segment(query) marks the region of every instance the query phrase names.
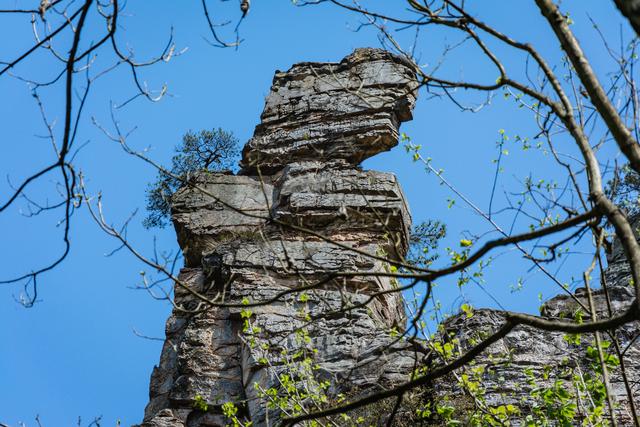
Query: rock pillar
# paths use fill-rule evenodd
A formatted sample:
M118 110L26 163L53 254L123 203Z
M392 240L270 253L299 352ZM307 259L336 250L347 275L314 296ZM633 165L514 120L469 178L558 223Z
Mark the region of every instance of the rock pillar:
M167 322L166 337L159 365L154 368L143 426L227 426L229 413L255 427L269 425L296 408L286 406L299 399L313 407L324 399L338 399L341 393L354 395L403 381L414 366L414 354L389 331L402 329L405 319L401 293L392 291L399 284L382 274L390 270L385 257L397 258L406 254L411 219L404 196L394 174L363 170L358 166L364 159L397 145L399 123L411 119L416 97L417 82L411 63L380 49L358 49L338 63L299 63L286 72L277 72L255 135L244 147L240 174L202 172L172 197L172 218L187 264L178 277L185 286L175 286L175 309ZM213 301L228 306L208 305L194 295L194 291ZM291 395L289 401L277 400ZM293 379L295 390L288 386Z

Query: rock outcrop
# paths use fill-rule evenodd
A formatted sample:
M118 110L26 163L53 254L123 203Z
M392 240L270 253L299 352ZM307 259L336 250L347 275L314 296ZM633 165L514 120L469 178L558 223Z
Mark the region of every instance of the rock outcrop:
M243 151L240 174L201 172L172 197L172 218L186 262L174 291L176 307L167 322L165 342L160 359L151 376L150 397L142 425L146 427L182 427L239 425L271 426L301 403L314 410L343 395L354 397L406 381L417 366L440 366L444 359L434 342L449 343L452 357L500 327L505 317L497 310L480 310L448 319L431 345L394 338L406 323L402 294L393 291L399 284L385 273L392 271L385 259L400 259L408 251L411 216L401 189L394 174L359 169L359 162L397 144L399 123L411 119L418 86L411 63L378 49L359 49L338 63L300 63L285 72L277 72L259 124ZM588 387L597 388L591 336L577 338L520 326L480 355L473 363L406 396L404 406L398 410L395 425L445 425L444 414L470 425L568 425L553 420L544 424L543 417L553 409L544 398L554 393L565 396L565 411L575 411L574 422L581 423L597 405ZM618 247L614 248L606 275L610 291L597 290L593 293L600 318L622 312L633 299L628 267ZM640 366L640 325L630 324L616 332L632 397L639 403ZM543 314L550 318L574 318L580 305L588 306L585 292L555 297L544 305ZM628 390L622 379L621 368L611 365L611 384L620 425L632 425ZM372 423L384 423L394 404L381 403ZM472 424L471 418L478 413L490 421ZM532 416L541 423L527 424L526 416Z
M511 407L515 411L505 417L512 426L543 425L545 417L549 419L550 425L609 425L609 408L604 393L604 386L593 334L571 335L559 332L545 331L526 326L519 326L504 338L492 345L475 360L473 364L457 371L454 375L437 380L431 389L431 401L433 405L450 405L457 408L454 416L464 422L469 420L470 408L476 411ZM640 322L631 322L615 331L618 347L613 342L613 333L600 333L605 347L604 355L607 361L611 394L618 426L634 426L630 401L640 410L640 339ZM598 320L623 313L635 299L629 266L616 241L604 275L606 288L592 289L591 293ZM462 352L504 324L504 317L500 311L483 309L475 311L471 317L463 314L450 319L443 324L444 340L451 343ZM589 321L589 304L586 288L580 288L574 293L563 293L545 302L541 308L541 314L549 319L564 320L581 318ZM463 374L470 381L479 383L481 402L474 402L463 382ZM526 416L532 417L539 424L527 424ZM443 362L435 358L430 363L437 366ZM564 424L559 421L564 415L569 421Z
M187 264L178 277L184 286L175 286L176 308L167 322L166 339L159 364L151 376L150 399L144 418L143 426L224 426L230 422L229 413L255 427L271 425L289 408L279 400L283 393L307 393L302 398L309 402L344 393L361 393L399 383L412 369L417 353L388 332L402 328L406 320L400 293L383 293L397 287L396 281L382 275L390 268L383 258L405 255L412 218L395 175L359 169L361 160L397 145L399 123L410 119L418 85L411 64L383 50L360 48L339 63L300 63L287 72L277 72L260 123L243 151L240 175L202 172L172 197L172 217ZM283 379L297 377L305 390L289 390ZM207 306L195 293L225 306Z
M344 160L354 167L364 159L397 145L399 122L411 120L416 98L415 72L412 63L385 51L373 49L358 49L339 63L302 63L295 65L287 72L277 72L261 118L261 123L257 126L253 137L244 148L241 165L247 173L254 173L259 169L264 174L272 174L282 169L293 161L319 160L324 161Z

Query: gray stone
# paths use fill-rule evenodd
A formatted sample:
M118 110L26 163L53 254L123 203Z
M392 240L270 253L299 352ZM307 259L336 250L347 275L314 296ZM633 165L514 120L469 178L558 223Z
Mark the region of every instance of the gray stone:
M511 425L518 426L524 425L524 419L535 405L541 406L541 402L532 395L533 389L550 388L557 381L561 382L562 388L577 396L577 391L568 372L584 375L591 373L594 360L588 357L587 346L594 346L593 334L582 334L579 346L566 341L564 333L545 331L526 326L519 326L504 338L493 344L474 360L474 365L456 371L454 375L438 379L432 387L434 401L460 402L465 399L465 394L459 384L460 375L469 374L470 368L485 367L482 382L486 404L493 406L512 404L522 412L511 421ZM448 340L458 340L459 349L462 353L485 335L497 330L505 321L503 314L495 310L476 310L470 319L465 315L456 316L445 322L443 335L448 334ZM634 299L634 291L628 284L629 277L622 277L616 282L609 282L608 297L612 310L610 314L604 289L597 289L592 292L595 308L600 319L623 312ZM640 393L635 386L640 378L640 368L637 362L640 352L640 342L632 340L640 333L640 322L632 322L618 329L617 336L622 349L629 347L624 357L625 368L632 387L635 404L640 403ZM576 300L589 307L585 290L578 290L574 295L561 294L547 301L542 308L542 315L552 319L573 319L580 306ZM633 425L628 394L619 368L610 369L610 382L613 399L616 405L616 417L619 425ZM585 416L584 406L578 409L576 423ZM536 385L529 384L526 371L531 372ZM603 334L603 340L611 340L607 334ZM436 365L442 362L435 359L431 362ZM608 268L616 268L615 262Z
M175 291L176 308L167 322L166 339L160 360L151 377L150 398L144 417L144 426L226 426L221 405L230 402L237 406L239 417L257 427L275 424L282 414L271 407L263 391L282 388L281 375L301 376L307 387L319 387L318 381L328 381L329 396L389 387L407 377L418 357L409 344L391 336L390 328L402 329L406 320L401 295L393 291L398 283L385 275L391 267L375 257L402 258L406 253L411 218L402 192L393 174L359 170L359 161L397 144L399 122L411 119L417 85L411 64L380 49L359 49L339 63L295 65L288 73L277 73L259 126L244 151L242 176L225 173L200 173L172 197L172 217L187 266L181 273ZM193 292L218 303L226 303L228 307L206 306ZM310 369L300 355L313 358L314 372L303 371ZM197 409L196 401L207 402L207 412ZM314 283L314 287L304 291L304 301L300 289ZM264 303L245 309L246 303Z
M192 182L195 187L184 187L171 197L172 217L178 239L188 266L198 266L203 252L215 246L221 241L232 240L244 234L256 234L269 216L269 209L272 203L273 188L269 183L254 177L238 176L221 173L201 172L194 177Z
M265 174L272 174L287 165L292 160L328 160L343 159L354 165L371 156L390 149L397 144L399 123L411 119L416 97L417 84L414 69L410 62L379 49L358 49L338 63L303 63L295 65L288 71L276 73L271 92L267 98L265 108L253 137L246 145L243 154L242 166L247 173L254 173L258 168Z
M395 338L391 330L402 331L406 322L402 294L393 291L398 283L386 275L392 269L381 257L402 260L407 250L412 217L395 175L359 169L361 160L397 145L399 123L410 119L417 88L413 67L403 59L377 49L359 49L339 63L302 63L276 75L259 124L243 151L242 174L201 173L172 197L172 217L186 262L175 288L175 309L167 321L165 342L158 366L153 371L143 425L147 427L227 426L222 406L230 401L238 408L237 417L255 427L276 425L282 414L263 393L268 390L284 391L283 375L295 376L299 386L318 387L319 381L327 381L326 394L334 400L341 392L353 398L408 381L416 366L438 366L443 363L425 342ZM520 326L477 357L473 363L431 383L425 391L428 402L451 401L462 411L468 398L458 381L473 368L484 367L481 380L487 406L512 404L522 412L510 425L523 425L522 419L536 403L531 394L534 387L548 387L558 380L564 389L573 390L565 371L588 372L591 363L585 353L593 338L586 334L579 346L569 343L563 335ZM598 316L604 316L622 312L633 299L629 269L619 245L615 241L605 277L609 285L608 299L603 290L593 291ZM504 314L495 310L476 310L473 316L456 315L442 324L440 339L455 340L457 350L463 352L504 323ZM632 384L640 383L640 340L634 341L640 329L636 321L617 331L622 347L630 345L624 359ZM574 317L580 302L586 306L586 294L580 290L573 296L559 295L546 302L541 313L551 319ZM631 425L628 398L618 370L611 371L611 383L621 425ZM399 413L410 419L416 410L403 408ZM194 292L216 303L208 307ZM527 371L537 380L535 386L528 382ZM206 402L207 412L198 408L196 402ZM309 372L307 357L316 368ZM388 413L383 411L378 418L383 422Z
M326 235L344 235L352 231L360 233L370 231L369 240L384 243L387 253L403 253L407 250L411 222L411 218L406 201L394 174L371 171L363 171L347 167L342 163L326 163L315 161L311 162L293 163L286 166L276 183L277 192L274 196L273 212L275 217L284 222L321 231Z

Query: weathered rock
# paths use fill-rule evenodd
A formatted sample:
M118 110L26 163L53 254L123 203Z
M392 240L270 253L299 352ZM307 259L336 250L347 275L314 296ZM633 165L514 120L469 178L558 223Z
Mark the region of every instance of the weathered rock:
M268 181L258 179L254 177L236 176L224 173L201 172L192 179L193 187L184 187L172 196L172 217L178 239L188 266L197 266L204 251L222 241L232 240L247 234L255 234L259 232L269 216L269 208L272 203L273 188Z
M292 390L287 381L295 379L294 393L306 392L305 402L312 402L314 393L333 399L342 393L352 397L406 382L416 367L442 365L442 358L426 344L396 339L391 331L403 330L406 321L401 293L393 292L398 283L386 274L391 270L383 257L400 258L406 254L412 217L394 174L359 170L358 162L397 144L399 122L411 119L417 85L411 64L382 50L359 49L339 63L303 63L276 75L260 123L243 151L242 176L225 173L201 173L172 197L172 217L186 261L175 288L176 308L167 322L166 337L159 364L151 375L150 396L142 425L148 427L227 426L230 403L238 419L255 427L276 425L287 407L273 398ZM511 425L525 425L524 417L541 405L539 392L556 388L576 394L575 380L591 373L594 358L587 353L593 336L585 334L579 344L564 335L521 326L490 346L472 363L418 392L419 408L450 402L463 420L475 413L512 405ZM599 318L622 312L633 298L629 269L619 245L615 244L605 277L609 285L608 297L602 289L592 292ZM473 316L455 316L444 323L442 337L461 353L503 324L505 315L495 310L476 310ZM640 354L639 325L633 322L617 331L634 400L640 402L637 386L640 381ZM587 305L584 289L572 296L560 295L545 303L543 315L553 319L573 318L581 304ZM620 422L630 426L629 399L619 369L611 368L611 384ZM482 402L473 399L461 385L466 379L480 383ZM417 408L402 407L396 420L411 426ZM393 408L382 403L377 422L383 422ZM588 412L583 401L576 423ZM214 303L206 305L198 295Z
M253 173L259 168L263 174L271 174L281 169L293 160L326 160L343 159L355 166L365 159L380 152L388 150L397 144L399 123L411 119L416 97L417 84L414 69L410 62L379 49L358 49L339 63L301 63L293 66L289 71L276 73L271 92L267 98L265 108L253 137L244 148L242 166L246 173Z
M145 414L143 426L224 426L229 420L223 416L223 404L234 403L237 417L257 427L275 424L282 414L277 404L273 407L266 392L286 389L283 378L298 378L298 387L335 397L340 393L365 392L399 383L412 370L422 353L392 336L390 329L403 330L405 317L401 294L393 291L398 283L385 275L390 268L380 257L402 257L406 253L411 217L402 192L393 174L359 170L357 166L363 159L397 144L399 122L410 119L417 85L411 64L382 50L360 49L337 64L297 64L288 73L277 73L259 126L244 151L242 176L219 173L201 173L172 197L172 217L188 268L183 269L174 292L177 306L167 323L167 337L160 360L151 377L150 398ZM226 306L205 306L194 293Z
M348 235L351 230L361 236L370 229L368 240L382 242L385 246L384 250L389 253L406 253L408 246L411 218L404 196L394 174L371 171L362 171L350 168L345 168L343 163L325 163L317 161L288 164L277 181L277 191L274 197L273 213L274 217L288 223L320 231L325 234ZM384 237L383 230L387 232L387 236L396 236L396 241Z
M465 401L470 399L461 386L461 376L465 374L473 378L475 370L482 369L482 373L475 378L481 383L484 404L489 407L512 405L518 410L510 421L510 425L523 426L527 415L535 415L535 408L546 409L546 403L539 393L546 390L554 397L554 389L561 389L570 397L568 403L583 402L576 408L575 423L579 424L589 413L594 402L583 388L590 378L600 378L594 372L593 366L599 363L589 346L595 346L593 334L582 334L578 341L563 333L545 331L526 326L519 326L504 338L493 344L475 360L474 364L459 370L453 375L437 380L432 387L434 403L456 405L459 418L466 419L468 414L464 415ZM609 265L604 277L616 279L608 283L607 292L603 289L592 290L592 295L598 318L601 319L624 312L634 299L634 290L629 284L630 276L624 258L615 255L609 259ZM449 342L455 342L458 349L463 352L484 336L499 329L506 320L501 312L493 310L476 310L471 318L461 314L445 322L444 335ZM635 385L640 378L640 367L637 362L640 352L640 343L636 338L640 333L640 322L632 322L618 329L616 335L621 349L627 349L622 359L631 387L632 398L637 406L640 401L640 392ZM542 308L542 315L551 319L574 319L578 311L588 320L588 302L586 289L578 289L575 294L561 294L547 301ZM609 370L611 393L616 406L615 411L618 425L629 426L634 424L629 404L630 397L624 383L621 367L610 366ZM602 339L611 343L611 336L602 332ZM607 352L617 358L617 354L612 345ZM434 359L433 364L442 363ZM609 410L605 403L605 414Z

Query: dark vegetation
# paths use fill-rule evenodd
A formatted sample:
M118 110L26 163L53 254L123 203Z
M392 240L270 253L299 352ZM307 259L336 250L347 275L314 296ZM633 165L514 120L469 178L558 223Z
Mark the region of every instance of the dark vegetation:
M159 170L155 181L147 187L147 208L148 214L143 223L146 228L151 228L155 227L162 228L168 224L170 215L170 198L183 184L191 179L195 171L218 171L235 169L239 156L239 148L238 139L230 132L218 128L210 130L202 130L198 132L188 131L183 137L182 141L175 149L175 154L172 158L171 167L166 170Z

